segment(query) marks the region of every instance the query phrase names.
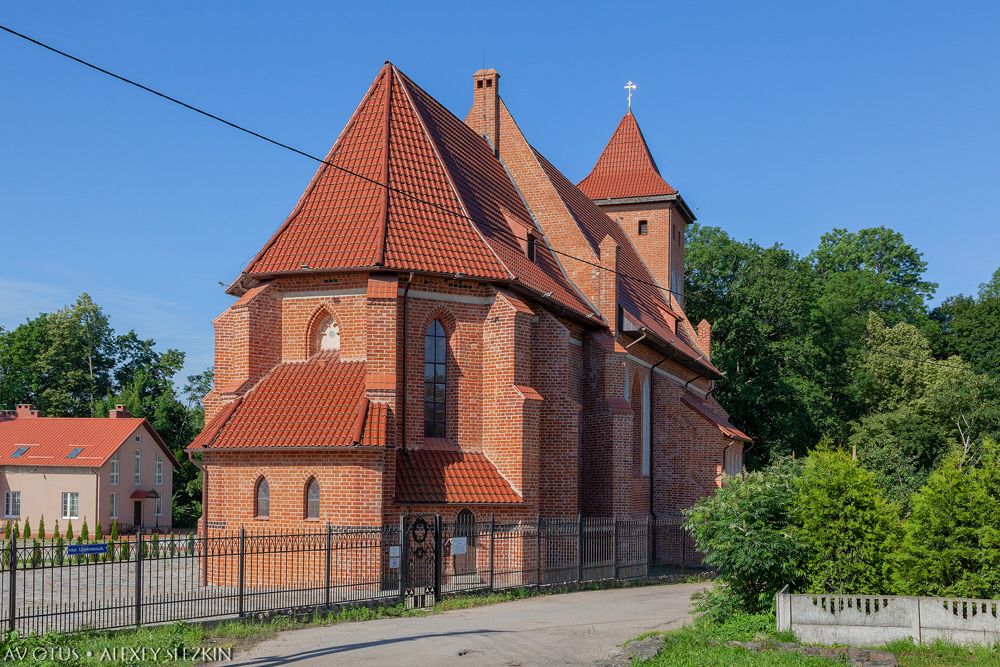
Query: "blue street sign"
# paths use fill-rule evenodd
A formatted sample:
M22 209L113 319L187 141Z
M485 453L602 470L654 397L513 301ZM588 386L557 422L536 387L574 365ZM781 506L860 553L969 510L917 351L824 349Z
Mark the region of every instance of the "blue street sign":
M67 546L67 554L71 556L101 554L106 554L108 550L108 545L105 543L89 543L85 544L72 544Z

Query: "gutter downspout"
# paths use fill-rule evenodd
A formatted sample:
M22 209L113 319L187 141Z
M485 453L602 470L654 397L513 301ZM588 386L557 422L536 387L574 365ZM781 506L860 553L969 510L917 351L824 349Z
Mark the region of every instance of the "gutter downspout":
M406 452L407 432L407 404L406 399L408 391L407 380L407 349L408 345L407 330L408 310L407 306L408 302L408 293L412 284L414 273L410 272L403 295L402 314L403 321L402 326L402 392L400 396L401 432L401 447L402 451Z

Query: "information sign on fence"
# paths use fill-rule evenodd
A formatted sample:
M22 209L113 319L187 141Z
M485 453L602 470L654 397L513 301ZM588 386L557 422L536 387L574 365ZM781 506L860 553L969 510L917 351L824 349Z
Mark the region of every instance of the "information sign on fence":
M85 555L106 554L108 551L108 543L87 543L85 544L72 544L67 546L67 555L74 556Z

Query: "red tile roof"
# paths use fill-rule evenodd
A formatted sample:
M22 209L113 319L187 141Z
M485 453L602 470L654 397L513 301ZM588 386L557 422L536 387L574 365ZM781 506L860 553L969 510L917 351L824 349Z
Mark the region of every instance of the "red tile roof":
M382 446L386 443L385 405L369 402L365 395L365 363L341 361L335 353L321 353L304 362L292 362L279 365L245 395L227 406L209 423L192 443L189 449L289 448L340 447L355 445Z
M176 459L145 419L128 417L112 418L5 417L0 419L0 465L67 467L100 467L144 424L172 464L177 465ZM28 450L21 456L14 458L13 453L21 446L28 446ZM74 458L66 458L74 448L83 448Z
M666 300L645 263L622 228L576 187L536 149L531 148L555 191L596 253L600 242L609 235L619 247L617 288L620 305L629 317L678 351L684 357L721 378L721 375L699 350L696 344L690 340L684 326L674 327L673 321L686 319L683 313L676 311ZM612 315L605 313L606 318Z
M523 501L484 454L453 451L422 450L401 451L397 456L396 501L403 503L437 503L500 504L519 503Z
M666 195L676 195L677 191L662 178L634 116L630 110L622 119L589 175L577 185L590 199L612 199Z
M550 249L538 242L536 262L527 260L519 238L532 229L542 238L518 193L488 143L392 65L385 64L326 159L379 183L389 182L390 189L322 164L293 211L244 272L256 277L291 271L375 267L463 275L488 280L517 282L537 294L547 295L582 315L589 315L593 309L563 274Z
M753 440L743 432L730 424L727 418L716 410L705 400L690 394L681 397L682 402L707 420L714 424L722 433L728 437L748 443Z

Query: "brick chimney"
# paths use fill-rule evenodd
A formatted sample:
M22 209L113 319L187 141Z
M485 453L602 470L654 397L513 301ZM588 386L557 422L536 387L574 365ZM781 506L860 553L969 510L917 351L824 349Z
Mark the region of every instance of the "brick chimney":
M711 335L712 329L711 325L706 319L702 319L697 326L698 344L707 359L711 360Z
M17 404L15 410L16 418L35 418L39 417L39 411L31 404Z
M111 418L129 418L132 416L128 410L126 409L125 405L117 404L113 410L109 410L108 417Z
M473 106L468 116L468 123L478 133L486 137L493 147L496 155L500 156L500 120L499 75L495 69L483 69L473 73Z

